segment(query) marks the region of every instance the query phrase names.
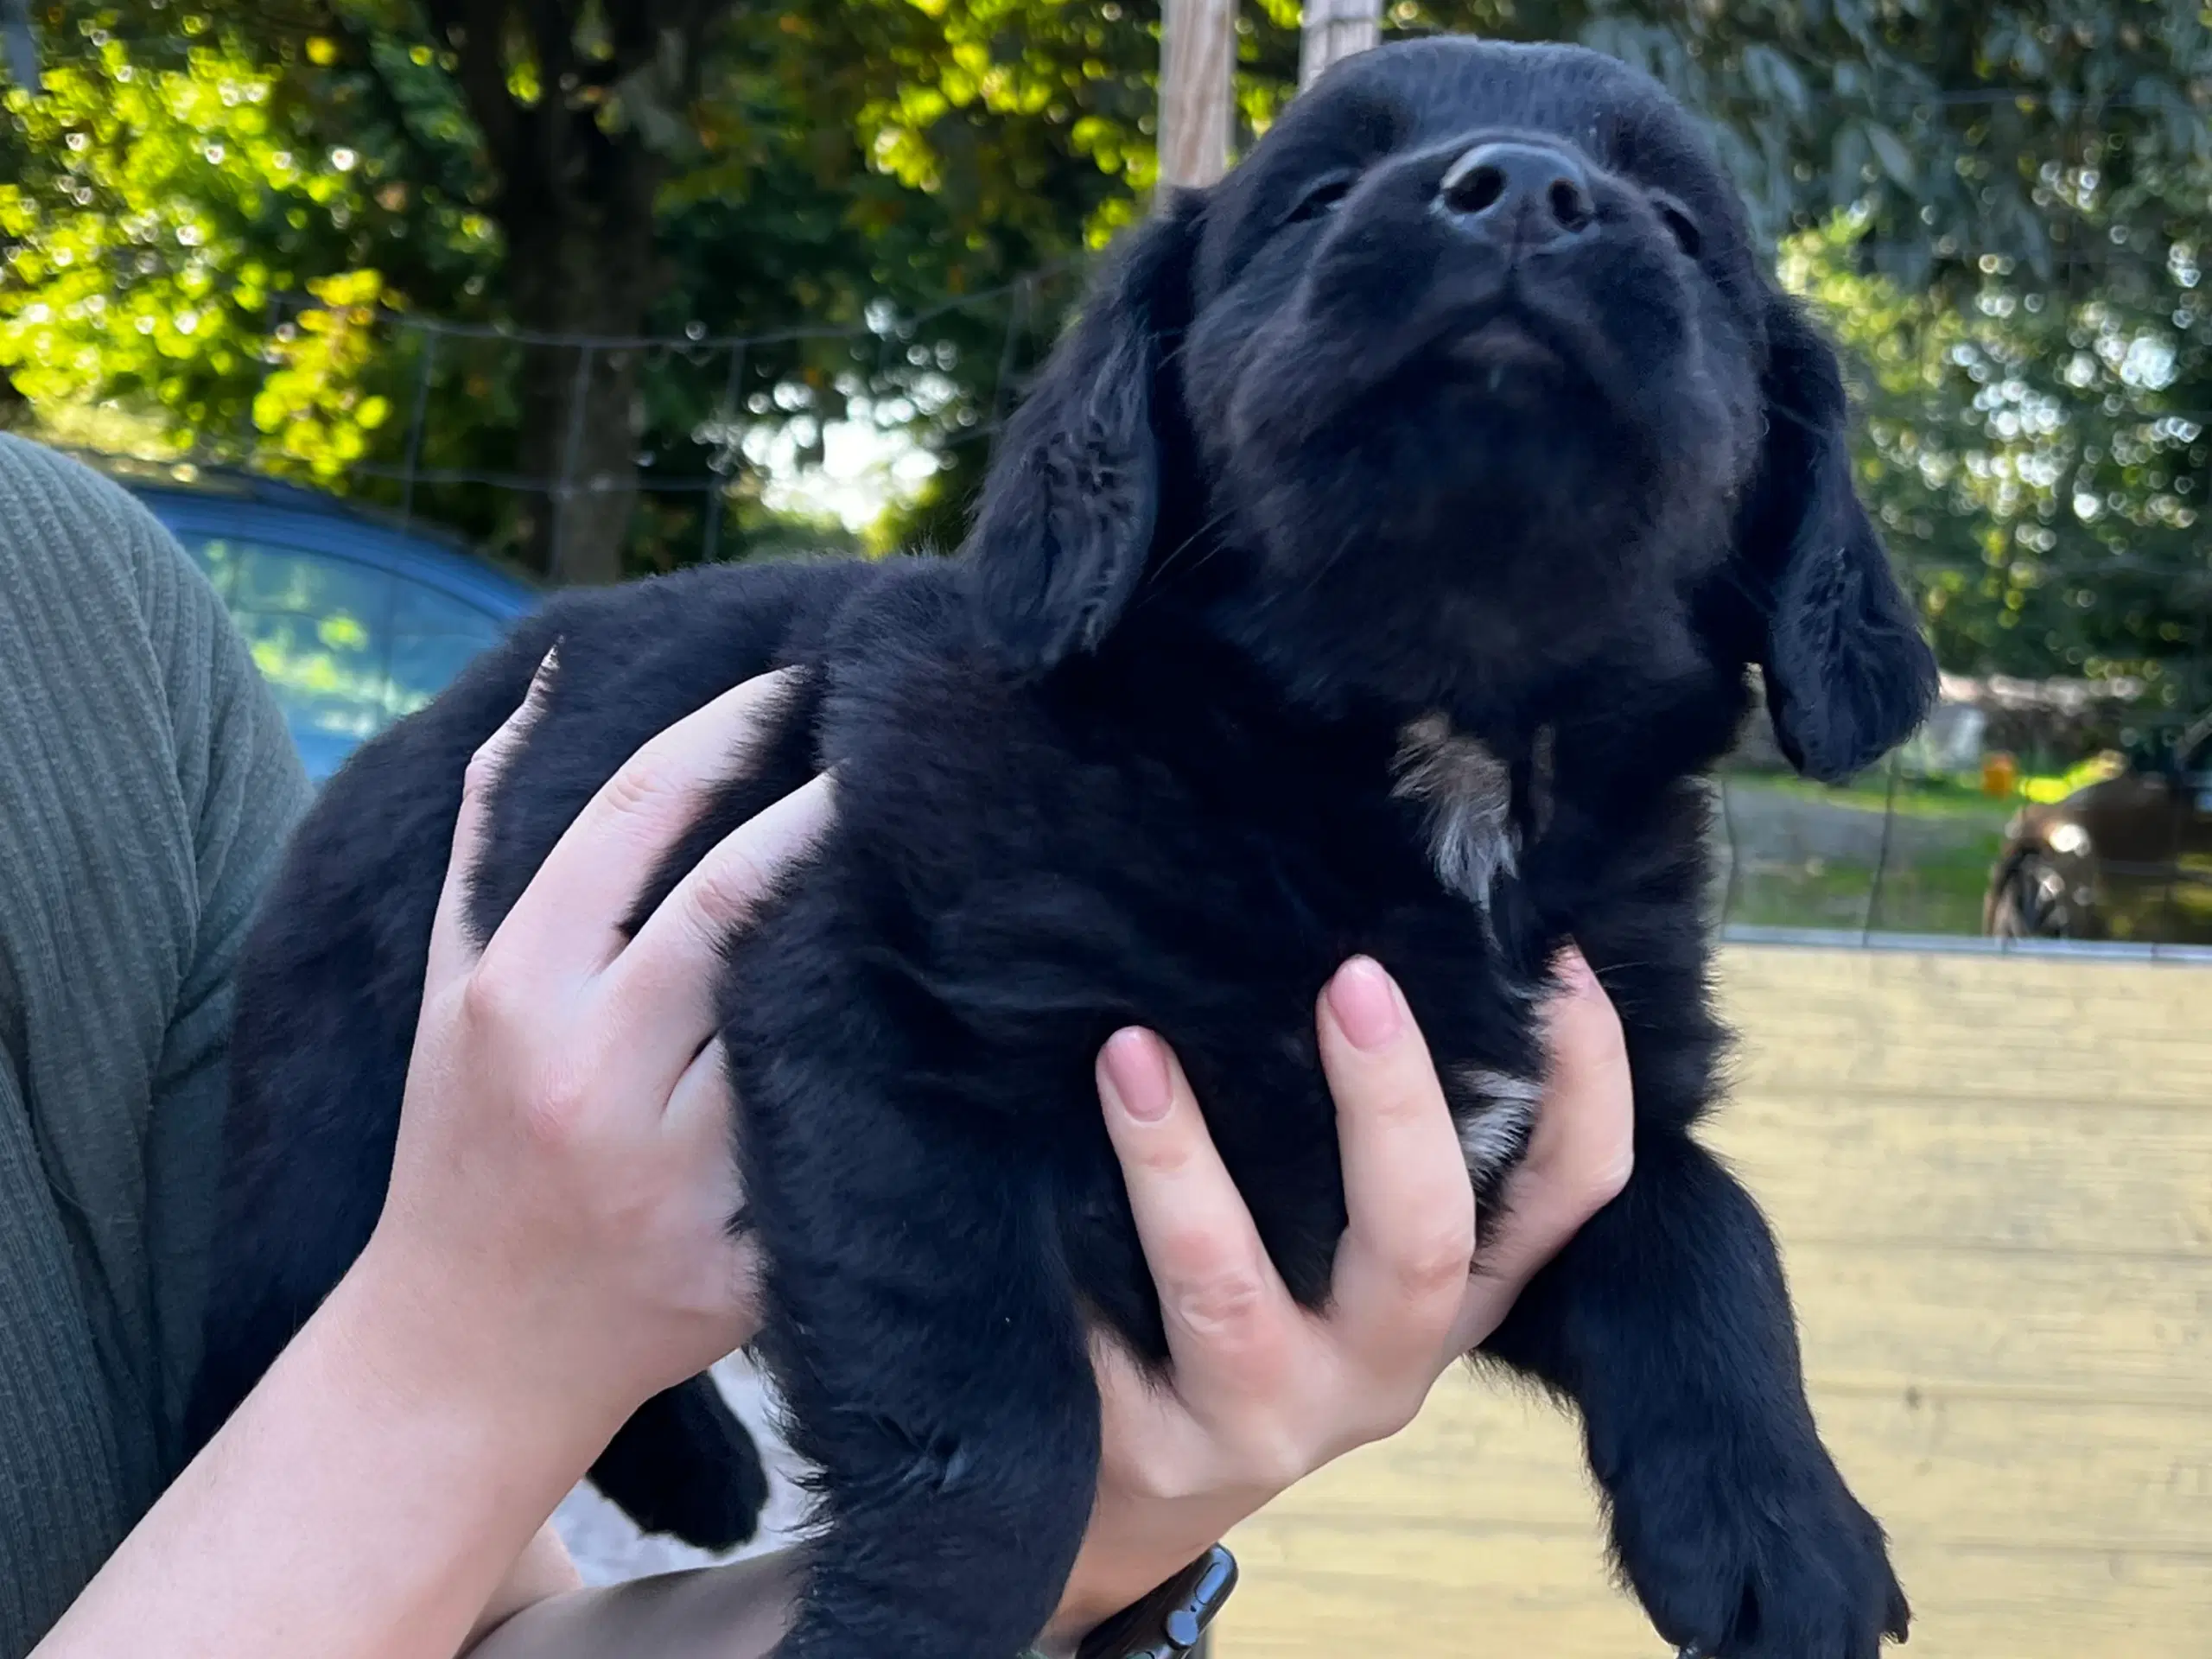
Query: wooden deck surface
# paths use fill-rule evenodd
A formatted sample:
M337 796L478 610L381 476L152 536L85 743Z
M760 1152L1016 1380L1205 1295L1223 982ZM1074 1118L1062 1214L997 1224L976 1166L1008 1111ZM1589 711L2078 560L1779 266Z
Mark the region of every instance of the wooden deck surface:
M1822 1431L1849 1479L1888 1527L1916 1616L1911 1659L2212 1659L2212 969L2196 966L1737 947L1724 957L1725 1002L1743 1038L1733 1103L1711 1135L1765 1206L1784 1243ZM1245 1574L1218 1632L1219 1659L1662 1659L1664 1650L1637 1608L1608 1585L1573 1427L1548 1407L1455 1373L1408 1433L1318 1476L1232 1539Z

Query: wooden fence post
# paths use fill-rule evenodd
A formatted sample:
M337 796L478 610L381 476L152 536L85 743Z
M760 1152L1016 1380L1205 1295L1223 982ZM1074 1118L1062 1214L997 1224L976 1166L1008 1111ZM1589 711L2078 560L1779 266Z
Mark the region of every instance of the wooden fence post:
M1227 170L1233 131L1236 0L1164 0L1158 144L1161 183L1189 188L1211 184Z
M1303 90L1333 62L1375 47L1379 41L1381 0L1304 0L1299 87Z

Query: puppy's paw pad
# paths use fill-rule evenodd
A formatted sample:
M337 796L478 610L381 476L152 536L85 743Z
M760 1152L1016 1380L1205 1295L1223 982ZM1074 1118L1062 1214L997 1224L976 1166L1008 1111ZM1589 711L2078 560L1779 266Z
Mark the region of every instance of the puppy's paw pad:
M1827 1463L1763 1478L1724 1482L1713 1472L1726 1461L1742 1468L1745 1459L1721 1458L1693 1474L1677 1459L1656 1459L1649 1474L1621 1481L1613 1493L1615 1546L1621 1565L1662 1636L1695 1659L1878 1659L1884 1637L1904 1642L1910 1624L1910 1607L1890 1563L1882 1531Z

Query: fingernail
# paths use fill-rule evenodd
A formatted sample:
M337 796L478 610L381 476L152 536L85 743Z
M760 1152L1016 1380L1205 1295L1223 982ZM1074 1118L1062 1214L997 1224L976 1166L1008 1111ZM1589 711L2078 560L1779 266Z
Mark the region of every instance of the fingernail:
M1400 995L1388 973L1376 962L1365 957L1355 957L1343 965L1331 981L1327 994L1332 1013L1347 1038L1360 1050L1376 1050L1397 1036L1402 1026Z
M1561 994L1570 995L1580 994L1595 984L1595 976L1588 963L1577 946L1570 943L1560 951L1555 962L1555 977Z
M558 671L559 643L557 639L547 652L535 671L518 715L532 718L543 708Z
M1166 1116L1171 1103L1172 1091L1164 1050L1157 1039L1147 1031L1132 1027L1119 1032L1109 1039L1102 1052L1102 1086L1111 1104L1133 1120L1141 1122L1154 1122Z

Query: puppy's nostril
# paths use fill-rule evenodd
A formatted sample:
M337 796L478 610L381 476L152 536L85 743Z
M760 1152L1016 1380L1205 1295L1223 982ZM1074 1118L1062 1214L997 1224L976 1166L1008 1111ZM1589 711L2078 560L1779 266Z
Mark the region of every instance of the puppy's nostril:
M1505 193L1508 181L1504 169L1493 165L1477 166L1447 183L1445 200L1451 207L1464 213L1480 213L1495 206Z
M1592 205L1586 191L1573 180L1560 178L1553 182L1548 194L1553 216L1562 227L1569 231L1578 231L1587 226L1594 216Z

